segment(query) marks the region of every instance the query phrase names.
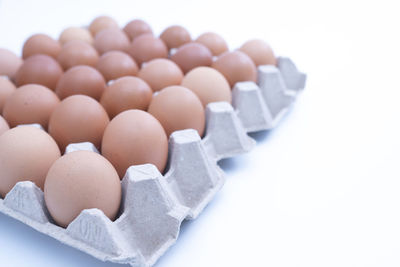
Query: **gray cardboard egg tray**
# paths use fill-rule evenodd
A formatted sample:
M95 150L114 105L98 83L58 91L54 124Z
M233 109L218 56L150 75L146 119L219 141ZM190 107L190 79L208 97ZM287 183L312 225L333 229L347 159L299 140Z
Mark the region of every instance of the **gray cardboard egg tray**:
M217 164L218 160L249 151L255 145L255 141L246 134L248 133L273 128L295 100L297 95L305 87L306 74L300 73L289 58L280 57L277 66L259 66L258 71L258 82L239 82L234 86L232 106L225 102L210 103L206 109L206 135L201 139L197 132L191 129L173 132L169 140L169 155L167 171L164 176L151 164L131 166L122 181L122 201L119 217L113 222L98 209L85 210L65 229L56 225L49 214L45 205L43 193L36 185L28 181L18 183L0 202L0 212L21 221L38 231L102 260L134 266L152 266L177 239L182 221L195 219L221 188L225 180L224 174ZM78 150L90 150L98 152L91 143L69 144L66 153Z

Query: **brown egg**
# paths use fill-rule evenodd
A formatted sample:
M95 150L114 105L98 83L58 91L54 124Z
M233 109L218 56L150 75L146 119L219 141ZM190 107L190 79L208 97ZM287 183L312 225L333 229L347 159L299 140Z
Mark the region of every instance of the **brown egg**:
M121 197L121 185L120 180L116 171L109 161L97 153L89 151L76 151L67 154L58 159L51 167L47 175L44 188L44 194L45 202L50 214L57 224L63 227L67 227L84 209L89 209L96 208L101 210L110 220L114 220L120 207Z
M105 80L99 71L94 68L89 66L84 66L82 65L73 67L66 71L60 78L57 84L56 88L56 92L60 99L63 99L69 96L77 94L81 94L93 97L97 100L99 100L106 86Z
M0 136L5 132L8 130L9 130L9 126L6 120L0 115Z
M33 55L42 54L50 56L56 59L58 55L61 50L61 46L60 43L49 36L44 34L36 34L34 35L33 35L25 41L22 54L23 54L23 58L25 59Z
M113 80L125 76L136 76L138 72L138 67L135 61L127 54L123 52L119 51L109 51L101 56L96 66L97 70L103 75L106 81Z
M149 84L153 91L158 91L168 86L173 85L179 85L183 78L183 74L181 70L173 61L166 59L155 59L143 65L139 72L138 76Z
M125 32L119 29L113 28L109 28L101 31L96 34L94 41L94 46L100 54L104 54L106 52L114 50L121 51L127 51L130 45L130 41Z
M17 71L22 64L23 62L21 58L20 58L15 54L11 51L6 49L0 48L0 75L5 75L11 78L12 79L14 79Z
M100 146L104 130L109 122L109 118L103 107L95 100L89 96L81 95L73 95L63 100L56 108L50 118L48 130L50 135L54 138L60 147L61 151L64 151L67 145L71 143L86 142L92 142L98 149Z
M129 48L128 52L135 60L140 67L143 62L146 62L156 58L167 58L168 55L168 51L167 47L161 39L155 37L151 34L142 34L133 40L132 44Z
M103 106L111 118L115 117L118 114L126 110L133 109L147 110L147 109L152 97L152 91L150 87L146 82L139 78L126 76L116 80L108 86L105 90L103 94L100 102Z
M190 90L182 86L171 86L165 88L153 96L148 111L151 114L161 123L168 137L173 132L178 130L191 129L197 130L200 136L202 136L205 128L205 114L203 106L199 98Z
M123 29L130 39L130 40L134 40L137 37L142 34L147 34L145 33L153 34L153 32L150 26L144 21L139 19L135 19L135 20L130 21Z
M183 71L185 73L186 73L194 68L201 66L211 66L212 62L212 55L209 49L203 45L198 43L190 43L180 46L177 51L171 56L171 60L175 62Z
M4 198L7 193L12 189L17 182L24 181L32 181L43 190L43 187L47 173L52 164L61 156L60 151L55 141L44 131L35 127L29 126L24 126L11 129L3 133L0 137L0 196Z
M223 74L228 81L232 88L236 82L245 81L251 81L256 82L257 72L256 67L251 58L242 52L238 51L234 51L232 52L227 52L218 57L218 58L212 65L212 67L219 71L219 72Z
M51 90L41 85L29 84L18 88L7 100L4 106L3 115L12 128L20 124L28 124L39 123L45 130L47 128L50 117L52 113L59 103L60 101L56 94Z
M195 40L195 42L200 43L207 47L211 52L214 56L218 56L223 53L227 51L228 51L228 46L225 40L219 35L215 33L211 32L207 32L202 34Z
M0 75L0 114L2 114L4 105L8 97L14 92L16 88L14 84L8 79L5 77L1 77Z
M93 20L89 26L89 31L91 32L92 36L96 36L98 32L99 32L104 29L111 28L119 28L118 23L112 18L108 16L99 16Z
M104 133L102 144L102 155L106 157L113 165L116 169L121 180L129 166L134 165L150 163L155 165L161 173L164 169L167 161L168 151L168 141L164 130L160 122L147 112L139 110L129 110L121 113L111 120Z
M63 45L70 41L74 41L77 40L85 42L89 44L93 44L93 38L89 30L79 27L70 27L68 28L67 28L61 33L59 38L59 42Z
M165 29L160 36L161 40L162 39L169 49L173 48L177 48L184 44L191 42L191 38L190 33L183 27L178 25L174 25Z
M34 55L25 60L24 62L17 72L16 77L16 85L21 86L27 84L38 84L43 85L53 90L55 89L58 81L63 72L62 68L56 60L49 56L45 55Z
M74 66L81 65L95 66L99 58L98 53L95 48L86 42L78 40L72 40L65 44L62 48L59 54L57 59L61 66L66 70Z
M262 40L254 39L248 41L241 46L239 50L246 54L252 59L256 66L265 65L276 65L277 61L275 56L270 46L265 42Z
M231 95L231 89L229 84L225 77L219 72L212 68L208 67L197 67L186 74L182 81L181 85L189 89L197 95L201 101L204 107L206 107L208 103L215 102L223 101L231 103L232 96Z

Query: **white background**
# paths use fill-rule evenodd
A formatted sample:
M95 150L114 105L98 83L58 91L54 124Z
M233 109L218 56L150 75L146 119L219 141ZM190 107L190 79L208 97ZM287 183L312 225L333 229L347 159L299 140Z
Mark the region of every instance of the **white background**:
M216 31L224 36L231 48L235 48L248 39L256 37L267 40L279 55L290 56L308 76L306 89L292 110L275 130L256 134L258 146L248 154L223 161L222 165L227 173L226 185L196 221L185 223L177 243L158 262L157 267L244 266L386 266L400 266L400 54L400 15L395 1L252 1L54 1L34 1L0 0L0 46L20 53L24 40L33 33L44 32L56 38L65 26L88 24L96 15L105 14L113 16L123 25L132 18L142 18L150 23L157 34L170 24L181 24L188 28L194 37L205 31ZM0 266L115 266L97 260L34 231L18 222L0 214Z

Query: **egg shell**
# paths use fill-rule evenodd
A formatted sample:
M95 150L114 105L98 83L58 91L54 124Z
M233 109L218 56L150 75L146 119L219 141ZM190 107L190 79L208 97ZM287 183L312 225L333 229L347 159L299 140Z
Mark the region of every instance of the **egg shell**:
M183 78L183 74L180 68L173 61L166 59L155 59L147 63L139 70L138 76L149 84L153 91L158 91L168 86L175 85L179 85Z
M248 41L241 46L239 50L244 53L246 54L252 59L256 66L265 65L277 65L277 60L269 44L262 40L257 39L253 39Z
M84 28L78 27L69 27L65 29L64 29L60 35L59 37L59 41L61 45L63 45L70 41L74 41L77 40L85 42L89 44L93 44L93 38L89 30Z
M162 39L169 49L173 48L177 48L184 44L191 42L191 37L189 32L183 27L179 25L174 25L167 28L161 33L160 38L161 39Z
M225 77L221 73L214 69L209 67L197 67L188 72L183 79L181 85L189 89L197 95L201 101L204 107L206 107L208 103L224 101L230 103L231 103L232 97L231 89L229 84Z
M68 70L70 68L74 66L81 65L95 66L99 59L98 53L95 48L86 42L79 40L73 40L66 43L62 48L57 58L58 62L62 66L64 70Z
M114 19L109 16L99 16L93 20L89 26L89 31L91 32L92 36L96 36L98 32L99 32L104 29L111 28L119 28L118 24L115 19Z
M121 200L121 187L120 180L116 171L109 161L97 153L88 151L76 151L67 154L55 161L47 174L44 189L44 194L45 202L50 214L57 224L63 227L67 227L84 209L89 209L96 208L101 210L110 220L114 220L119 208Z
M0 136L5 132L10 129L10 128L6 120L0 115Z
M16 89L15 85L8 79L5 77L1 77L0 75L0 114L2 114L4 105L7 99Z
M55 141L44 131L35 127L28 126L16 127L5 132L0 137L0 196L4 198L7 193L14 187L17 182L24 181L32 181L43 190L43 187L47 173L52 164L61 156L60 151Z
M31 124L38 123L45 129L47 129L49 120L52 113L60 102L60 101L56 94L51 90L41 85L29 84L20 87L8 98L4 106L3 115L11 127L14 127L20 124Z
M130 39L131 40L133 40L140 35L148 33L149 34L153 34L153 32L149 24L144 21L140 19L135 19L126 24L126 25L123 29Z
M94 46L100 54L103 54L109 51L117 50L118 51L127 51L130 45L130 41L128 37L125 32L119 29L115 28L108 28L103 30L102 30L96 34L94 41Z
M0 76L5 75L12 79L14 79L17 71L24 61L14 53L8 49L0 48Z
M107 112L111 118L113 118L120 113L126 110L133 109L147 110L152 97L152 91L150 87L146 82L139 78L126 76L116 80L108 86L105 90L103 94L100 102Z
M63 72L62 68L57 61L53 58L49 56L39 54L41 55L34 55L27 58L19 69L16 74L16 84L18 87L27 84L39 84L47 87L53 90L55 89L58 81Z
M207 47L211 52L214 56L218 56L227 51L228 51L228 46L225 40L219 35L213 32L208 32L201 34L195 41L195 42L200 43Z
M246 81L251 81L256 82L257 75L257 71L256 67L251 58L242 52L238 51L231 52L226 52L217 58L216 62L213 62L212 67L219 71L219 72L223 74L228 81L232 88L237 82Z
M45 34L35 34L28 38L25 42L23 47L22 56L24 60L33 55L42 54L43 54L56 58L61 50L61 46L59 42L51 37Z
M128 110L121 113L111 120L104 133L101 152L113 165L116 169L121 180L129 166L134 165L150 163L155 165L161 173L163 171L167 162L168 150L168 140L164 130L159 121L150 114L144 111L143 110Z
M48 130L50 135L54 138L62 151L64 151L66 146L71 143L86 142L92 142L98 149L100 146L104 130L109 122L109 118L103 107L94 99L85 95L74 95L64 99L55 109L50 118Z
M179 47L177 51L171 56L171 60L175 62L182 70L185 74L186 73L196 67L203 66L211 66L212 62L212 55L209 49L203 45L198 43L189 43L183 45Z
M139 69L135 61L127 54L121 51L109 51L101 56L96 66L97 70L102 74L106 81L113 80L125 76L134 76L138 74Z
M81 94L86 95L92 97L97 100L99 100L106 86L106 82L101 74L98 70L94 68L89 66L79 65L80 66L75 66L66 71L60 78L58 82L55 90L60 99L63 99L69 96L77 94Z
M135 60L140 67L143 62L147 62L153 59L158 58L168 58L168 51L167 47L164 42L160 38L155 37L151 34L143 34L134 39L128 50L128 52Z

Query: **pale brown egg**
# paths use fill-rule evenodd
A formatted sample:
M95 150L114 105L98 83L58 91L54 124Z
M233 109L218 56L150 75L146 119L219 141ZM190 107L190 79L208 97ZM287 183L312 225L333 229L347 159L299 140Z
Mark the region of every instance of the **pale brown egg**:
M62 48L57 58L58 61L65 71L66 70L74 66L81 65L96 66L99 59L98 53L94 47L86 42L79 40L73 40L66 43Z
M201 66L211 66L212 62L212 55L209 49L203 45L198 43L189 43L179 47L177 51L171 56L171 60L175 62L182 70L185 74L186 73L194 68Z
M139 19L135 19L135 20L130 21L123 29L130 39L130 40L134 40L137 37L142 34L147 34L145 33L153 34L153 32L149 24L148 24L144 21Z
M10 128L6 120L0 115L0 136L5 132L10 129Z
M97 70L102 74L106 81L113 80L125 76L136 76L139 70L139 69L135 61L127 54L123 52L119 51L109 51L101 56L96 66Z
M65 29L64 29L60 35L59 40L62 46L63 45L70 41L78 40L81 41L85 42L89 44L93 44L93 38L89 30L84 28L78 27L69 27Z
M164 42L167 45L168 49L175 48L177 48L184 44L191 42L191 38L190 33L183 27L178 25L174 25L167 28L161 33L160 37Z
M138 74L138 76L149 84L153 91L158 91L168 86L173 85L179 85L183 78L183 74L180 68L173 61L166 59L155 59L146 63L141 69Z
M8 49L0 48L0 75L5 75L12 79L14 79L17 71L24 61L14 53Z
M49 56L45 55L33 55L24 61L24 62L17 72L16 77L16 85L21 86L27 84L38 84L43 85L53 90L55 89L58 81L63 72L62 68L57 61L53 58Z
M96 208L102 211L110 220L114 220L119 210L121 199L121 184L117 172L109 161L97 153L89 151L76 151L67 154L56 160L50 169L46 177L44 188L44 199L49 212L56 223L62 227L66 227L85 209L91 209Z
M0 114L2 114L4 105L8 97L14 92L16 88L15 86L8 78L0 76Z
M228 46L225 40L219 35L213 32L208 32L201 34L195 41L195 42L200 43L207 47L211 52L214 56L218 56L223 53L227 51L228 51Z
M118 23L112 18L108 16L99 16L93 20L89 26L89 31L91 32L92 36L96 36L98 32L99 32L104 29L111 28L119 28Z
M206 107L208 103L215 102L224 101L230 103L232 98L230 85L226 79L221 73L214 69L209 67L197 67L186 74L182 81L181 85L189 89L197 95L201 101L204 107Z
M26 40L24 44L22 53L23 59L27 59L29 57L33 55L42 54L50 56L56 59L58 55L61 50L61 46L59 42L56 40L45 34L35 34L30 37Z
M45 179L48 171L52 164L61 156L60 151L55 141L44 131L35 127L29 126L16 127L5 132L0 136L0 197L4 198L7 193L14 187L17 182L24 181L32 181L43 190Z
M167 47L161 39L155 37L151 34L143 34L134 39L128 50L128 52L135 60L140 67L143 62L146 62L156 58L168 58L168 51Z
M90 96L97 100L99 100L106 86L106 83L103 77L99 71L93 67L80 65L71 68L64 73L60 78L58 82L55 90L60 99L63 99L67 97L72 95L79 94Z
M212 67L219 71L219 72L223 74L228 81L232 88L237 82L246 81L251 81L256 82L257 74L256 67L251 58L242 52L238 51L234 51L232 52L227 52L218 57L218 58L212 65Z
M130 45L130 41L128 37L125 32L119 29L113 28L109 28L101 31L96 34L94 41L94 46L100 54L103 54L109 51L117 50L118 51L122 51L126 52L128 49Z
M241 46L239 50L246 54L252 59L256 66L265 65L277 65L277 60L273 52L271 47L265 41L257 39L253 39L248 41Z
M51 90L41 85L29 84L20 87L8 98L4 106L3 113L4 118L6 119L11 127L14 127L21 124L29 124L38 123L45 129L47 129L48 124L51 114L60 102L60 101L56 94Z
M175 131L187 129L195 129L202 137L205 126L205 114L203 106L199 98L190 90L182 86L170 86L163 89L153 96L149 106L148 111L151 114L160 122L168 136Z
M133 109L147 110L147 109L152 97L152 91L150 87L146 82L139 78L126 76L116 80L108 86L105 90L103 94L100 102L103 106L111 118L113 118L118 114L126 110Z
M168 140L164 130L160 122L147 112L139 110L128 110L121 113L111 120L104 133L102 144L102 155L106 157L113 165L116 169L121 179L123 178L127 169L132 165L136 165L150 163L155 165L161 173L166 165L168 153Z
M103 107L94 99L88 96L82 95L74 95L64 99L55 109L50 118L48 130L50 135L54 138L62 151L64 151L67 145L71 143L86 142L92 142L98 149L100 146L104 130L109 122L109 118Z

